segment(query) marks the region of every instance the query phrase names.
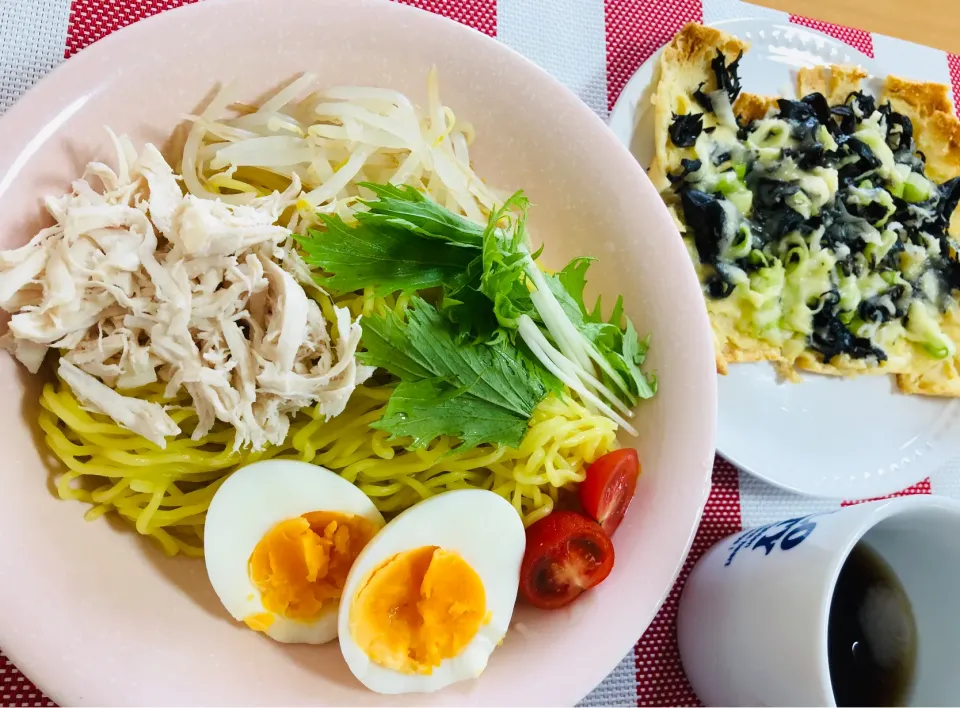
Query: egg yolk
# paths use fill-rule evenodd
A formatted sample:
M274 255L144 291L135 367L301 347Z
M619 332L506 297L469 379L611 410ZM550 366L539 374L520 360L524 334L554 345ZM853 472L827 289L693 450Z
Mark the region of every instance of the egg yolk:
M297 621L308 623L316 620L328 603L339 599L349 570L360 551L376 532L375 525L360 516L318 511L280 522L264 535L250 557L248 570L252 582L259 590L263 607L270 612ZM245 619L249 627L264 632L271 623L264 621L263 612Z
M483 583L473 568L458 553L431 546L401 552L386 561L373 571L356 595L350 611L350 630L355 642L371 660L384 667L408 674L429 674L446 659L456 656L468 645L483 624L489 620Z

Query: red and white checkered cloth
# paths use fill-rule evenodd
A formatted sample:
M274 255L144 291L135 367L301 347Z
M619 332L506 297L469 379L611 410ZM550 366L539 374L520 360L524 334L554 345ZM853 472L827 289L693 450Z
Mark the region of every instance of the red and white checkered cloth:
M849 29L748 5L736 0L399 0L468 25L498 39L532 59L569 86L597 113L605 117L632 73L689 20L711 23L727 19L750 17L797 23L823 31L873 57L888 57L903 75L951 84L960 96L960 57L867 32ZM840 501L809 499L782 492L744 474L719 458L715 463L712 489L701 525L682 576L657 617L637 645L603 683L583 701L583 705L700 705L686 680L679 661L674 628L680 588L694 560L715 541L742 528L840 506ZM29 86L66 57L115 30L143 18L193 0L0 0L0 113L11 105ZM0 653L0 706L55 706ZM937 493L960 498L960 465L960 460L902 493Z

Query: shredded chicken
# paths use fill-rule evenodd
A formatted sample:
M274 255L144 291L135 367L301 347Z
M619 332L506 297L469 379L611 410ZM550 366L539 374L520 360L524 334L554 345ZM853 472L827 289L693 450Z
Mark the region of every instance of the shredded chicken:
M48 349L60 350L58 374L88 409L102 414L164 448L166 438L182 432L162 406L122 392L162 381L168 399L186 390L199 419L191 436L200 440L219 420L236 428L235 447L259 448L285 440L291 417L307 406L317 406L326 418L341 414L353 390L374 372L356 362L361 329L345 309L336 307L338 341L332 343L320 307L304 288L317 289L293 248L290 230L276 225L281 214L302 192L296 177L288 190L238 205L183 194L178 177L156 148L148 143L138 155L128 139L111 135L119 157L116 171L101 163L91 163L68 195L46 199L46 207L57 222L20 248L0 253L0 307L13 315L0 344L36 374Z

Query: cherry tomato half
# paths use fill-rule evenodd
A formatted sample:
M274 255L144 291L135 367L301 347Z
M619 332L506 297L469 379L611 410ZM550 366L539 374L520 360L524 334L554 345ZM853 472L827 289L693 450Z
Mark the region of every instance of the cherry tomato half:
M541 609L556 609L569 604L583 592L601 582L609 575L614 563L614 550L611 540L596 522L578 513L570 511L557 511L534 523L526 531L527 542L520 573L520 591L529 603Z
M598 522L608 535L612 535L620 523L633 497L640 472L640 465L637 453L633 448L624 448L605 454L590 465L587 471L585 480L579 485L579 495L584 511Z

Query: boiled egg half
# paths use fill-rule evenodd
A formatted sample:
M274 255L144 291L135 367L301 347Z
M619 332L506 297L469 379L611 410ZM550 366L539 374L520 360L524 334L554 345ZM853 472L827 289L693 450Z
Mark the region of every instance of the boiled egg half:
M454 683L479 676L508 629L517 597L520 567L526 545L522 520L510 503L491 491L458 489L429 498L395 517L359 554L347 578L339 610L339 644L349 669L368 689L385 694L434 691Z
M227 611L236 619L280 642L321 644L337 637L337 608L351 567L365 546L384 525L383 517L367 496L350 483L323 467L296 461L277 460L254 463L235 471L216 491L205 521L204 548L206 567L211 584Z

